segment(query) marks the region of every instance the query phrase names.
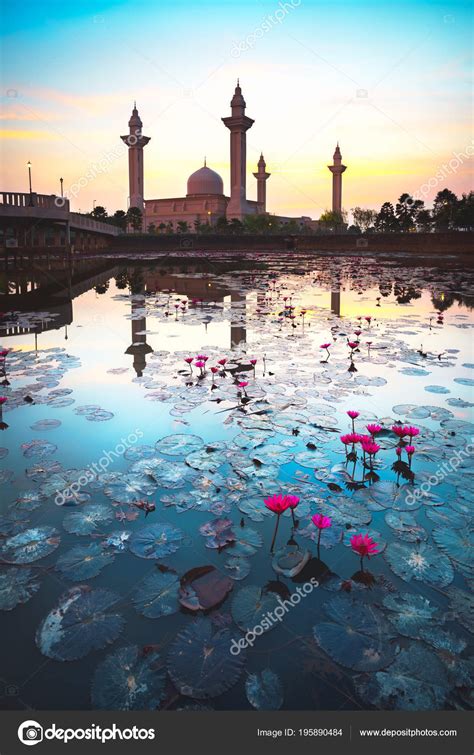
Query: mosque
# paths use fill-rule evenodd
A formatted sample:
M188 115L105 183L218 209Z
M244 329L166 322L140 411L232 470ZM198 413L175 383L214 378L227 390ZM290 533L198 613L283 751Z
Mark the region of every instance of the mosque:
M220 217L243 220L246 216L268 214L266 196L266 183L271 174L266 171L266 163L262 153L257 165L257 171L253 173L257 183L257 200L247 199L246 182L247 166L246 143L246 133L255 122L246 115L246 103L238 80L231 102L231 115L221 119L230 132L230 198L224 194L224 185L221 176L205 164L188 178L186 196L176 198L144 199L144 161L143 150L151 138L142 134L142 122L135 104L128 124L130 133L120 137L127 146L129 155L129 207L139 207L143 214L143 225L145 230L151 224L176 230L179 222L186 222L190 231L194 231L198 224L214 225ZM333 164L328 167L332 174L332 209L341 213L342 201L342 174L345 169L338 144L333 156ZM317 228L317 221L305 216L294 218L272 215L278 223L286 224L293 220L301 227Z

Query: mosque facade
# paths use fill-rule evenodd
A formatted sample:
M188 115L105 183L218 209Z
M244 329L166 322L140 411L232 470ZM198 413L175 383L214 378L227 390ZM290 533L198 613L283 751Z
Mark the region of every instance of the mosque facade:
M256 170L253 174L257 183L257 200L248 199L246 183L247 172L246 133L255 122L246 115L246 103L238 80L231 102L231 115L221 119L230 133L230 196L224 195L224 185L221 176L205 163L188 178L185 197L150 199L144 198L144 148L151 139L142 133L142 123L135 104L128 124L130 133L121 137L128 148L129 164L129 207L139 207L143 214L144 230L152 224L158 229L165 227L176 231L181 223L187 223L188 231L194 231L199 224L215 225L219 218L224 217L229 221L236 219L242 222L246 216L267 214L266 184L271 174L267 171L264 156L260 155ZM347 169L342 164L339 144L333 156L334 164L328 167L333 176L333 196L332 209L341 213L342 201L342 172ZM304 216L294 218L272 215L278 223L286 224L293 220L301 227L308 226L315 229L318 222Z

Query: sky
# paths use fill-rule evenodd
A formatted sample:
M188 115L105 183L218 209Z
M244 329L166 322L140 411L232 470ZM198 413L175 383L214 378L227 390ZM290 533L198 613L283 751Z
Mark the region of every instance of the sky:
M317 217L331 205L331 175L327 168L338 140L347 170L343 177L343 206L379 208L384 201L394 201L404 192L420 195L429 207L437 191L447 186L459 195L472 187L471 5L468 1L404 0L392 5L368 0L294 0L271 2L260 0L176 0L169 4L148 0L82 0L77 4L56 0L25 0L20 6L3 1L1 153L3 190L28 191L27 160L31 161L34 192L58 194L61 176L73 210L89 211L98 203L110 212L127 208L128 186L127 150L122 141L135 99L143 122L143 133L151 138L145 153L145 199L185 196L187 177L205 161L223 177L225 193L229 194L229 133L219 119L230 114L230 101L238 76L247 105L247 115L256 120L247 137L247 198L256 199L255 165L262 150L271 176L267 183L267 209L275 214Z

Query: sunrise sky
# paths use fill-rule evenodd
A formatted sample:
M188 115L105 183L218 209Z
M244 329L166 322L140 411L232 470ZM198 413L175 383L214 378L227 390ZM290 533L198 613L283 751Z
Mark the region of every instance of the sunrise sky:
M229 135L219 118L230 114L230 100L238 75L254 126L248 133L247 198L256 199L256 181L251 175L262 149L272 175L267 184L269 210L279 214L318 217L331 203L331 176L327 168L339 139L344 163L343 205L347 210L356 205L378 208L384 200L395 201L403 191L415 193L458 153L459 168L434 184L426 198L429 205L436 191L447 186L459 194L472 187L472 159L465 150L471 148L470 63L472 20L469 1L403 0L389 6L371 0L267 2L257 0L181 1L166 4L152 0L83 0L75 5L64 0L25 1L20 6L10 3L4 8L2 136L2 190L28 191L27 160L32 161L33 189L41 193L59 193L59 178L63 176L65 192L102 159L106 170L89 181L72 202L73 210L91 211L94 200L112 212L127 208L128 183L126 147L121 143L135 98L150 143L145 149L145 198L184 197L187 177L206 161L223 176L226 194L229 190Z

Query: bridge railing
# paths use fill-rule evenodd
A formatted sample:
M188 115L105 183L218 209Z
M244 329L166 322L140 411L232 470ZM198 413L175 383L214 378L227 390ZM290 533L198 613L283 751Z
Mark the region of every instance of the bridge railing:
M69 201L68 199L51 195L38 194L34 192L29 193L15 192L0 192L0 205L12 207L24 208L37 207L44 209L62 210L69 213Z
M76 229L93 231L115 236L119 235L123 232L119 227L98 221L93 218L77 213L70 213L70 221L71 227Z

